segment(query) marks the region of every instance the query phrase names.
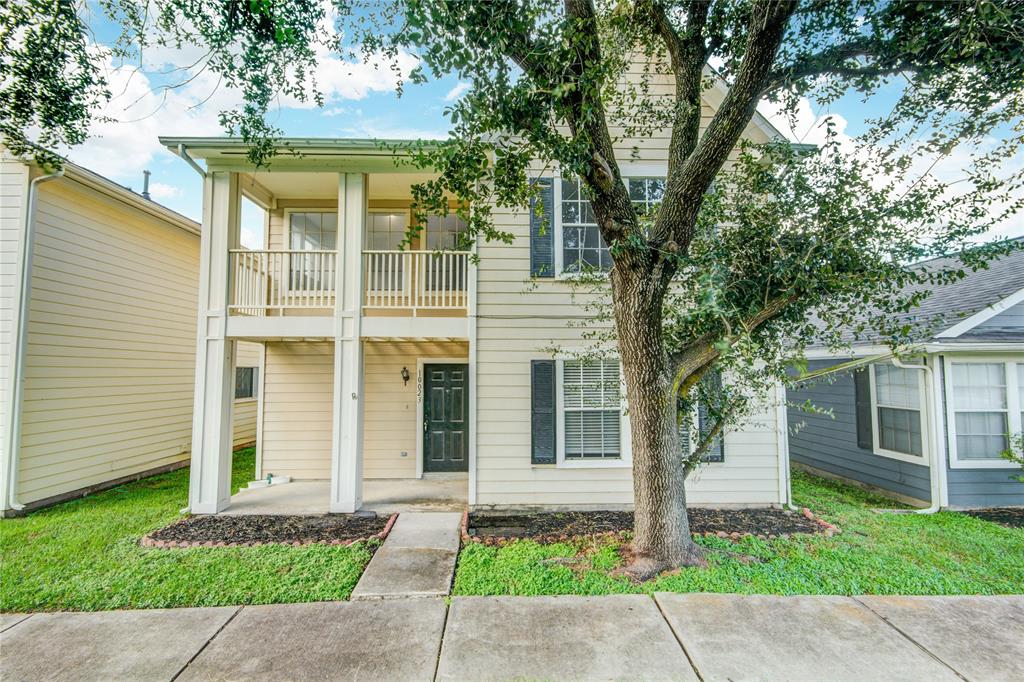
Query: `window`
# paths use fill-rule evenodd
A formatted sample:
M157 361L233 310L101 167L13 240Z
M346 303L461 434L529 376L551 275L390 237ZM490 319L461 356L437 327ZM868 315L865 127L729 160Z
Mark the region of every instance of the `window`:
M920 372L883 364L873 366L875 386L876 449L920 457L924 456L921 402Z
M408 226L408 214L403 212L375 212L367 215L365 249L373 251L396 251L406 237ZM402 291L404 287L404 257L397 255L379 254L369 259L365 275L367 289L374 291Z
M258 377L259 369L255 367L239 367L235 369L235 399L249 399L257 397Z
M664 196L666 184L665 178L659 177L634 177L626 180L631 202L640 214L648 214L661 203Z
M337 247L337 212L289 212L290 249L294 251L334 251ZM321 289L327 284L320 281L323 275L322 258L313 253L308 254L291 254L289 287L293 290L308 290Z
M1014 432L1020 430L1019 404L1015 420L1010 410L1008 385L1010 377L1008 364L1000 362L951 362L950 372L952 388L950 396L952 407L956 459L960 461L992 460L1001 461L1000 453L1008 447L1008 435L1011 431L1011 421L1016 421ZM1015 391L1018 404L1021 395Z
M590 361L568 360L562 364L562 403L564 426L564 459L569 460L595 460L618 459L622 457L621 423L622 419L619 363L615 360L602 360Z
M601 235L589 200L580 179L562 179L560 183L561 194L559 203L560 207L562 272L571 273L578 273L590 270L609 271L612 265L611 255Z
M431 250L458 250L461 246L459 239L460 235L466 231L467 226L464 220L454 213L446 216L436 215L428 215L426 223L426 249Z
M705 405L677 397L677 405L678 431L683 457L687 458L691 455L715 425L710 412ZM705 463L724 461L724 443L721 431L712 441L702 457L701 461ZM702 379L710 389L722 394L722 374L717 370L713 370Z

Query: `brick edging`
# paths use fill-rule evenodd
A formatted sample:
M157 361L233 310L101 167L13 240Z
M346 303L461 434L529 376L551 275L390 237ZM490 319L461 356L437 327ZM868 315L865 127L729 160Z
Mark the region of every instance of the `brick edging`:
M393 513L390 517L381 531L370 536L345 540L328 540L272 541L233 542L196 541L160 540L155 539L149 534L140 539L139 545L148 548L189 548L202 547L211 548L250 547L274 545L281 546L292 546L296 547L312 545L339 546L349 546L355 543L377 539L383 541L389 533L398 517L398 513ZM183 522L187 519L181 519L165 527L166 528Z

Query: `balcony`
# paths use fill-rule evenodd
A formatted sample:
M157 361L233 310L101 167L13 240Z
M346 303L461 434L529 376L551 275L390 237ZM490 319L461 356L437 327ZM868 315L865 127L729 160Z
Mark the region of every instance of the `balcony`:
M292 315L328 315L335 306L339 256L338 251L233 249L229 251L232 282L229 315L256 317ZM468 310L469 253L416 250L372 250L363 252L364 280L362 290L363 315L434 316L465 316Z

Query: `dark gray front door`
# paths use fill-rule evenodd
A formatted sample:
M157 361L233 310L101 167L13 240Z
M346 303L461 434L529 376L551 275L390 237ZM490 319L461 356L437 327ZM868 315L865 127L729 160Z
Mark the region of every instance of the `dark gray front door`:
M459 364L426 364L424 368L424 472L463 472L468 470L468 366Z

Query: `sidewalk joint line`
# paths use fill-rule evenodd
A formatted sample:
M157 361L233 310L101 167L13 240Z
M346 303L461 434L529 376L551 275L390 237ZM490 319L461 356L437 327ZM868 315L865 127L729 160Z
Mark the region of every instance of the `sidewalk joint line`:
M439 670L439 668L448 619L451 606L448 599L443 599L445 610L437 651L437 655L435 661L434 670L431 678L432 682L436 681Z
M170 680L170 682L175 682L189 666L209 645L234 619L240 613L244 606L238 606L232 614L228 618L203 644L189 659L175 675Z
M679 645L692 669L700 682L705 682L705 679L701 673L689 651L687 649L678 633L674 629L667 615L659 602L653 593L650 596L668 628Z
M863 601L857 596L852 595L849 597L862 606L885 623L926 654L953 672L956 676L966 682L970 682L968 678L962 674L951 665L916 640L906 632L883 615L874 610L871 606Z
M1 630L0 629L0 633L6 632L23 623L30 619L35 614L30 613L17 620Z

